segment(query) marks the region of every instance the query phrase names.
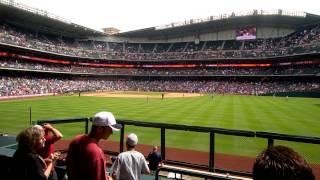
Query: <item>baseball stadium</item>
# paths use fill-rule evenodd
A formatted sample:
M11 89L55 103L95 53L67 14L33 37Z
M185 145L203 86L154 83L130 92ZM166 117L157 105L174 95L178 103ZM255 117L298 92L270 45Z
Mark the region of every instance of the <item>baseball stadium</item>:
M55 168L59 179L66 178L66 167L64 160L68 152L70 142L76 135L90 132L94 113L102 111L111 111L122 128L118 133L114 133L108 140L101 140L99 144L107 159L107 172L112 167L111 158L126 150L124 142L127 134L134 132L140 138L136 149L146 157L155 145L159 147L164 165L153 174L143 175L141 179L253 179L252 168L258 154L268 147L279 145L289 147L300 154L310 166L316 179L320 179L320 56L320 15L301 12L252 10L246 13L231 12L227 14L194 19L125 32L119 32L114 28L106 28L104 32L76 24L48 12L6 0L0 0L0 160L0 167L3 177L10 177L12 158L17 148L16 136L24 129L36 124L49 123L63 133L63 138L55 143L55 149L62 153Z

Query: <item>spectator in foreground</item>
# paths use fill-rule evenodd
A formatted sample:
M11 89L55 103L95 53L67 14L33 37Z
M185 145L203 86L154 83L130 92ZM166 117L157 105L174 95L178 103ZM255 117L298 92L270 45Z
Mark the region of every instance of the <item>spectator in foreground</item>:
M34 127L38 128L43 130L45 134L44 133L45 142L45 146L38 151L39 155L44 159L49 158L53 155L55 156L59 156L60 154L59 152L55 152L54 143L62 138L63 136L61 132L48 123L44 123L43 125L35 125ZM53 170L50 175L48 179L49 180L58 180L57 174L56 173L53 167Z
M314 174L313 174L312 170L302 156L301 156L290 148L283 146L273 146L275 147L270 147L262 152L261 154L257 156L256 160L253 167L253 179L256 180L310 180L314 180L315 178Z
M46 141L45 142L45 147L41 149L39 153L43 158L47 158L52 154L55 152L54 143L61 139L63 136L61 132L57 129L52 126L52 125L48 123L44 123L41 127L42 127L45 133L44 137Z
M156 171L160 163L161 166L162 164L162 158L160 152L158 152L158 148L159 147L155 146L153 147L153 151L149 153L148 157L147 158L147 159L149 162L148 166L151 171Z
M112 113L108 112L98 112L93 118L91 132L87 135L78 135L72 140L70 144L69 149L66 160L67 170L67 175L69 180L103 180L112 179L106 173L106 159L103 150L99 147L98 142L102 139L107 140L111 134L112 135L114 131L119 131L122 125L116 124L115 118Z
M113 179L118 180L140 180L141 178L141 173L144 173L149 174L150 172L145 158L144 155L139 152L135 150L135 146L136 146L138 142L138 138L136 134L132 133L128 135L126 139L126 143L127 151L125 152L120 153L117 158L112 167L112 175Z
M39 180L47 180L53 168L53 165L57 158L53 156L44 160L37 152L44 147L45 140L44 135L44 131L38 128L34 127L30 127L20 132L17 137L18 147L16 151L13 156L13 179L18 180L26 179Z

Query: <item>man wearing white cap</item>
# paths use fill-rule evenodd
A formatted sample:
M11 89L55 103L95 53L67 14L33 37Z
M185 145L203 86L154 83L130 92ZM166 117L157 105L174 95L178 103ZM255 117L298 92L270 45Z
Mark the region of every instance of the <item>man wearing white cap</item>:
M135 150L135 146L136 146L138 142L138 138L136 134L132 133L128 135L126 139L126 143L127 151L125 152L120 153L117 158L112 167L112 177L117 180L140 180L141 178L141 173L145 173L149 174L150 172L145 158L144 155L139 152Z
M106 180L110 178L106 174L106 159L104 154L98 143L101 138L107 140L111 134L115 131L119 131L122 125L116 124L115 118L112 113L108 112L99 112L93 117L91 130L88 135L78 135L72 140L70 144L69 149L66 160L68 180Z

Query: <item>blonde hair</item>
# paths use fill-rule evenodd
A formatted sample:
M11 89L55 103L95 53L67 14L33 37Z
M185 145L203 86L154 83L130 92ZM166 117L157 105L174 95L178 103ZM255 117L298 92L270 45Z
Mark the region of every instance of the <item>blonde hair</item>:
M25 151L31 152L33 149L38 139L44 136L44 131L36 127L30 127L20 132L17 137L16 140L18 143L18 149Z

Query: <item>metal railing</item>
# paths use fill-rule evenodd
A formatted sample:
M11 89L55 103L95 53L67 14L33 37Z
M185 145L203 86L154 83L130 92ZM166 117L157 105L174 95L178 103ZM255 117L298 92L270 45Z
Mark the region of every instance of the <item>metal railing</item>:
M227 174L212 173L210 172L201 171L189 169L174 167L167 166L163 166L163 167L158 168L155 173L155 180L158 180L160 176L161 178L160 172L164 172L173 173L174 175L173 179L184 179L183 176L185 175L193 177L198 177L206 179L225 180L251 180L251 178L240 177Z
M231 170L219 169L215 167L215 143L216 135L218 134L242 137L248 137L255 138L253 137L263 138L268 140L266 147L274 145L274 140L280 140L298 142L308 143L315 144L320 144L320 137L314 137L298 136L265 132L257 132L251 131L237 130L217 128L194 126L181 125L164 123L159 123L147 122L128 120L117 120L117 122L123 126L120 133L120 151L119 153L124 151L124 135L125 127L128 125L143 127L156 128L160 128L161 138L161 152L162 158L166 163L178 165L192 168L205 169L211 172L221 172L225 173L229 172L233 174L247 176L251 176L251 172L237 171ZM183 162L168 160L166 158L166 130L177 130L197 132L208 133L209 137L210 137L208 165L202 165L191 163ZM33 124L41 124L46 122L48 123L57 124L79 122L84 122L85 133L88 133L89 125L89 121L91 121L91 118L73 118L71 119L58 119L44 120L34 121ZM114 152L115 154L118 152Z

